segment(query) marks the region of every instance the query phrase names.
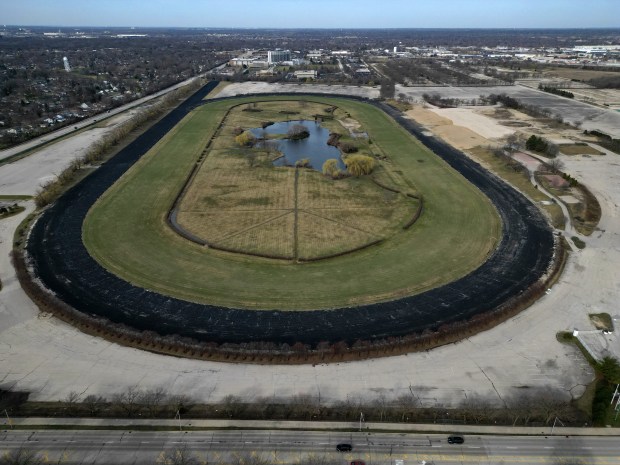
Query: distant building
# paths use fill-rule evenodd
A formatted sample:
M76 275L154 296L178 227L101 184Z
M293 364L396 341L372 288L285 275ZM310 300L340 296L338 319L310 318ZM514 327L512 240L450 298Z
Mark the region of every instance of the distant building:
M316 79L317 77L317 71L315 70L298 70L300 71L295 71L294 74L297 79Z
M254 57L250 58L243 58L234 58L229 61L229 65L233 67L261 68L265 68L268 67L268 63L264 60L260 60Z
M291 60L291 54L290 50L277 50L273 51L268 51L268 63L271 64L278 63Z

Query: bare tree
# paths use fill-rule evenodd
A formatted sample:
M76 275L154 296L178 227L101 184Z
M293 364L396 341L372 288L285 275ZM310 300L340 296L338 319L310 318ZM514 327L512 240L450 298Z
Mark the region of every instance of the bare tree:
M300 415L309 420L320 417L321 413L320 397L309 394L299 394L292 397L290 401L291 408Z
M324 454L309 454L299 459L299 465L328 465L332 463L330 458Z
M388 403L385 392L380 392L377 398L373 400L372 405L374 409L378 411L379 415L379 421L383 421L386 416L387 412L389 408Z
M230 465L270 465L271 461L267 458L261 454L255 453L246 452L244 453L234 453L230 461Z
M485 398L475 395L471 395L461 403L460 407L462 410L465 423L470 420L477 424L489 419L489 417L492 411L492 407L489 401Z
M159 387L147 390L140 395L139 403L145 406L149 412L150 417L155 417L159 411L162 405L166 399L167 395L163 387Z
M548 166L549 170L553 172L553 173L557 173L563 170L565 166L564 162L561 159L555 158L550 160L545 164Z
M127 391L120 393L114 395L112 399L113 403L117 405L125 412L128 417L132 417L136 413L139 408L138 402L142 394L137 386L133 386L129 388L128 387Z
M1 456L0 457L0 465L41 465L43 461L42 457L35 451L23 448L8 452Z
M101 396L93 395L91 394L84 398L83 403L86 408L87 408L88 412L91 416L96 416L101 410L105 405L107 403L105 398Z
M523 140L517 133L513 133L508 136L506 140L506 146L507 146L514 150L518 150L522 149L524 145L524 141Z
M174 449L162 452L158 458L157 464L164 465L197 465L199 462L195 455L188 449L187 444L183 444L183 445Z
M193 404L191 399L187 396L183 395L176 395L170 399L170 405L172 405L175 410L182 414L186 413L191 408Z
M409 415L413 416L412 411L419 406L419 400L410 393L408 394L404 394L398 397L395 402L396 407L399 409L401 416L401 422L408 421Z
M223 399L222 404L222 409L225 414L230 418L237 418L241 416L246 409L246 406L239 397L232 395L228 395Z
M67 414L72 415L76 414L77 407L77 403L80 397L80 394L74 391L72 391L65 397L64 402Z

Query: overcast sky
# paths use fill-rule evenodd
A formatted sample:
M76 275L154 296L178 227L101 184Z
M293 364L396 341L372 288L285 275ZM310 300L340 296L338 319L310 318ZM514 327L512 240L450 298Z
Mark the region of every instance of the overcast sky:
M563 28L620 27L620 0L359 0L1 0L0 22L9 25L98 26L224 27L331 28L366 28L370 27L389 28Z

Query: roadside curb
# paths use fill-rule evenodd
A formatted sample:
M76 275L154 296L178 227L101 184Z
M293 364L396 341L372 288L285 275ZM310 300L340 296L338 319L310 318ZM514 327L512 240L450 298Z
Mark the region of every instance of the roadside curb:
M496 435L543 436L620 436L620 429L612 428L572 427L554 427L550 426L524 427L477 425L408 424L400 423L364 423L354 422L280 421L246 420L215 420L193 419L178 420L154 419L108 419L86 418L56 418L33 417L4 419L1 426L5 429L9 427L45 429L139 429L143 430L154 429L186 430L233 429L292 430L336 430L370 432L439 433L451 434L457 432L463 434Z

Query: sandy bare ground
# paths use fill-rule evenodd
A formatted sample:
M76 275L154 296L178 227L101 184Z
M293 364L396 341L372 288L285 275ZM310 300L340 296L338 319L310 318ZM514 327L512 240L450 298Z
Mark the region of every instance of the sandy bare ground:
M17 284L7 258L10 239L20 218L0 221L0 275L6 286L0 293L0 383L2 387L31 391L33 400L61 400L70 393L110 395L133 386L144 388L161 386L170 393L188 395L202 401L220 400L231 393L251 402L259 397L282 398L303 393L319 396L323 402L360 398L375 399L381 395L388 399L402 395L416 395L424 406L456 404L476 394L501 404L526 391L537 388L556 388L567 396L580 394L593 377L592 371L576 349L556 342L556 331L573 329L594 330L587 313L609 312L614 318L620 318L620 267L620 214L617 207L620 203L620 163L616 155L597 157L562 157L568 172L590 187L601 203L603 215L599 230L586 240L586 249L572 254L560 281L537 303L511 320L491 330L458 343L427 352L360 362L310 366L262 366L195 361L157 355L123 347L85 335L58 320L38 315ZM601 334L592 333L592 343L620 357L620 340L615 333L600 342ZM24 170L20 175L27 179L35 176Z
M407 111L405 114L412 119L425 126L431 128L438 126L450 125L453 124L451 119L440 115L430 109L424 107L420 105L415 105L412 109Z
M426 108L419 105L415 105L412 109L407 111L406 115L426 127L432 130L433 133L439 136L455 147L465 150L482 145L488 145L491 141L467 127L453 124L453 120L441 113L439 109L431 108Z
M482 114L477 113L478 108L474 107L460 107L458 108L433 109L432 111L443 117L450 119L454 125L462 126L478 134L484 138L491 140L499 139L515 133L514 129L501 125L494 119Z
M433 132L452 145L460 149L469 149L474 147L488 145L490 141L468 128L455 125L447 125L443 126L438 126L433 128Z

